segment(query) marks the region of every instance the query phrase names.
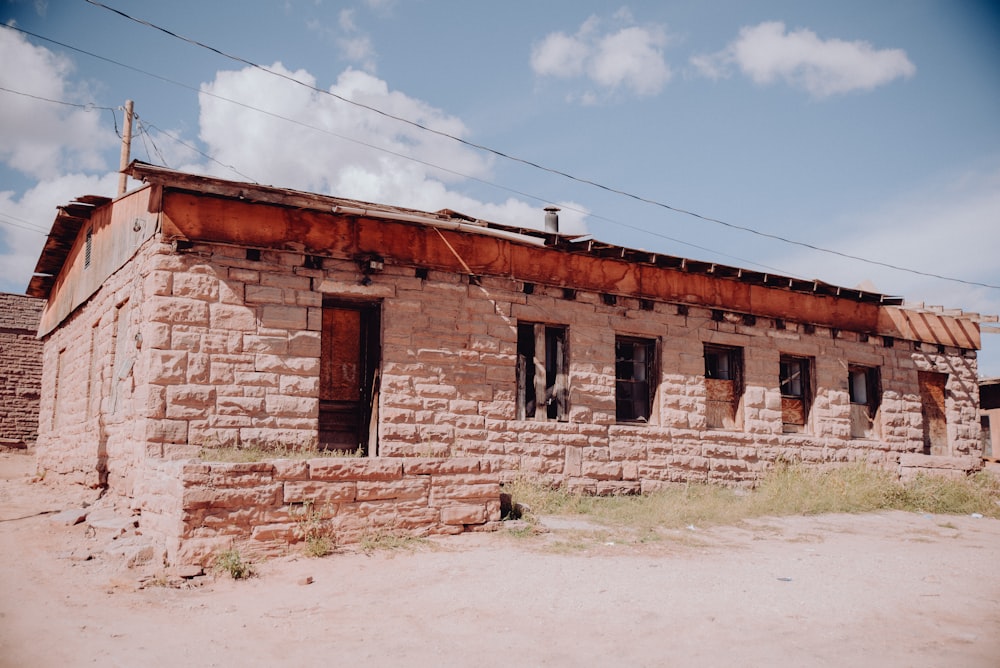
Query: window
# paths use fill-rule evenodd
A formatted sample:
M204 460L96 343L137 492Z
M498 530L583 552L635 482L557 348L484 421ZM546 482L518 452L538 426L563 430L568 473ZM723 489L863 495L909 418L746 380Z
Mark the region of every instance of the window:
M878 438L875 421L880 401L879 375L877 368L851 365L848 369L850 408L851 436L855 438Z
M848 392L851 399L851 438L878 438L875 422L875 417L878 413L879 402L882 393L879 387L878 369L871 367L850 365L847 369Z
M616 414L618 421L629 421L646 422L650 420L655 390L656 368L656 346L653 340L628 337L616 337Z
M563 326L552 326L534 323L519 323L517 349L517 419L569 421L568 393L568 361L567 328Z
M739 407L742 395L742 348L706 345L704 349L706 401L706 426L710 429L740 429Z
M799 432L804 431L808 416L811 389L810 380L811 359L783 356L780 358L779 381L781 395L782 417L784 432Z

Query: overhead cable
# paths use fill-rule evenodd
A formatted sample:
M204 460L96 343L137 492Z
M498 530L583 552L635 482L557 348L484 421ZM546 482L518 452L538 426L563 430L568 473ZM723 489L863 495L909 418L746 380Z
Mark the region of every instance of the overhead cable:
M328 90L317 87L280 72L275 71L241 57L233 55L197 40L183 36L161 26L132 16L95 0L84 0L88 3L114 13L126 19L158 31L226 58L291 82L317 92L397 121L460 143L466 146L574 181L660 208L708 222L789 244L840 257L904 272L965 284L1000 290L1000 285L992 285L908 268L839 251L732 223L674 206L618 188L610 186L526 159L497 150L427 126L412 120L392 114L376 107L355 101Z

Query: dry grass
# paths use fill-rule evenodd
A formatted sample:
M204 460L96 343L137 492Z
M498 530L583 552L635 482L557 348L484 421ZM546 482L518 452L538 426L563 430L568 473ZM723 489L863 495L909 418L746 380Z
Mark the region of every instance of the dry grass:
M626 497L590 497L542 486L523 480L508 484L505 488L516 502L529 507L533 515L581 515L608 525L629 527L650 532L661 529L730 524L755 517L831 513L856 513L892 510L945 514L979 514L1000 519L1000 482L986 473L958 480L934 476L920 476L905 485L889 472L858 463L826 470L812 469L797 465L777 465L752 492L702 484L679 485L650 495Z
M233 463L244 463L257 462L272 459L303 459L343 457L360 457L364 456L360 449L356 451L332 450L300 450L285 448L273 448L254 446L233 447L213 446L204 446L199 452L199 458L203 461Z

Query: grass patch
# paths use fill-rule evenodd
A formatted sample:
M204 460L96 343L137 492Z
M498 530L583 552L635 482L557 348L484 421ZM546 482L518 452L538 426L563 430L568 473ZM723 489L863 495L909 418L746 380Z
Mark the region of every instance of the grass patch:
M253 446L230 447L218 446L203 446L199 452L199 458L203 461L233 463L247 463L263 461L271 459L305 459L322 458L363 457L364 453L360 448L356 451L336 450L303 450L284 447L273 448Z
M213 563L213 570L218 573L226 573L235 580L246 579L252 577L256 574L255 570L251 562L244 560L240 552L234 547L233 547L218 554Z
M307 556L319 558L330 554L337 548L336 537L330 523L333 511L329 506L317 508L314 500L307 500L299 508L291 510L297 526L296 531L305 544L304 551Z
M704 484L682 484L645 496L609 497L591 497L521 480L505 485L513 500L531 509L530 515L580 515L605 524L630 527L653 535L658 528L676 528L730 524L757 517L838 513L859 513L886 510L965 515L979 513L987 517L1000 518L1000 482L986 473L959 479L922 475L907 483L900 483L893 473L863 464L851 464L823 470L797 465L777 465L752 492Z
M376 551L390 551L413 550L426 543L425 539L410 536L397 530L390 526L374 526L369 528L360 536L359 545L366 554L370 554Z

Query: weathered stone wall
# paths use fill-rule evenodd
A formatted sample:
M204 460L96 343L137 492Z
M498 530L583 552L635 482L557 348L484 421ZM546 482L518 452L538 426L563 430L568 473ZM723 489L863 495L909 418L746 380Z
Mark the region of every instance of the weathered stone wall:
M612 305L600 295L538 286L529 291L519 281L429 271L421 278L413 268L386 263L384 271L364 279L357 262L326 258L318 265L301 254L198 243L181 254L154 238L46 342L46 386L91 388L68 397L46 393L41 412L48 442L66 437L45 461L66 458L77 469L105 459L109 485L130 496L134 471L147 458L185 459L207 445L316 448L323 296L381 303L382 351L378 453L387 457L474 456L509 476L529 474L597 493L649 490L671 481L751 482L778 458L820 463L861 460L898 467L901 454L923 450L918 370L947 372L948 451L955 456L979 454L975 352L792 323L713 312L707 309L618 297ZM517 322L536 322L567 326L569 355L569 421L516 420ZM658 341L659 377L649 424L618 424L615 411L615 335L643 336ZM744 384L738 430L707 428L703 346L707 343L743 348ZM782 353L813 358L812 405L804 433L783 434L777 367ZM851 438L847 364L879 367L882 391L875 439Z
M42 343L35 337L44 301L24 295L0 293L0 448L24 448L33 446L37 438L42 376Z
M428 280L417 283L379 276L376 281L394 284L393 294L382 302L384 331L381 446L383 454L449 453L490 458L498 468L567 482L574 488L601 493L654 489L665 482L697 480L737 483L754 480L764 468L779 458L819 463L864 460L895 468L901 453L922 450L922 421L917 370L948 371L947 404L950 452L955 456L978 453L975 352L965 351L767 319L715 318L709 309L657 303L645 311L637 299L618 298L612 307L596 294L578 293L569 301L562 289L537 287L528 295L517 281L482 278L479 285L469 285L465 277L431 272ZM564 423L515 420L516 323L523 320L568 326L570 358L570 420ZM659 341L660 383L650 424L615 423L615 335L645 336ZM704 346L707 342L744 348L743 429L708 430L705 419ZM781 353L814 358L813 401L805 434L783 434L778 369ZM848 363L880 367L882 396L878 419L879 439L851 439Z
M215 554L232 546L253 555L278 555L310 534L328 537L337 544L355 543L371 532L388 531L404 536L459 533L500 520L499 474L490 470L489 463L473 459L399 459L319 458L306 460L283 459L250 463L151 460L136 490L137 507L141 512L141 530L164 543L169 563L207 565Z
M94 487L112 483L116 492L128 495L134 482L134 470L145 459L145 423L136 399L136 380L144 369L142 362L142 277L144 264L157 245L148 241L135 260L110 276L101 289L69 316L61 325L44 339L43 390L40 405L38 450L38 465L41 470L62 474L77 482Z

